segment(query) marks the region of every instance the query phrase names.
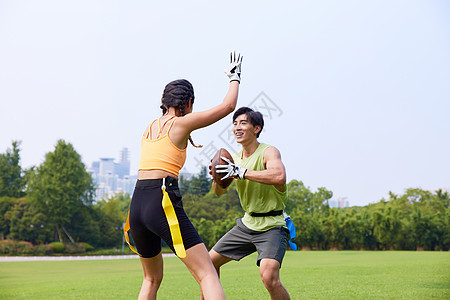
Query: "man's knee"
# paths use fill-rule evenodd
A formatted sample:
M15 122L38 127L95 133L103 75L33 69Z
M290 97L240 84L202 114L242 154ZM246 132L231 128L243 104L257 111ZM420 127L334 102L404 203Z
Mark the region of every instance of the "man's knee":
M281 284L278 274L272 271L268 271L261 273L261 278L264 285L269 291L275 289L277 289Z
M270 290L278 288L281 284L279 276L279 270L280 266L278 261L271 259L269 260L262 260L260 266L260 273L262 281L266 288L270 291Z
M218 270L219 270L221 266L230 261L231 259L220 254L215 251L216 250L211 249L209 252L210 257L213 264L217 271Z

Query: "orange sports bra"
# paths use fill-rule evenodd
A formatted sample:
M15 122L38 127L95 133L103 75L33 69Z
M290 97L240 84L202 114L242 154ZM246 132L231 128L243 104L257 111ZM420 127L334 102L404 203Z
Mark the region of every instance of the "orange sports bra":
M160 122L160 118L158 118L158 133L156 139L152 140L150 139L151 133L151 128L156 119L148 126L143 135L141 145L141 154L139 166L139 170L163 170L169 172L178 176L180 170L184 165L186 158L186 148L180 149L173 144L168 135L171 128L176 118L175 116L168 119L161 128ZM162 127L171 119L173 119L169 126L167 133L161 136Z

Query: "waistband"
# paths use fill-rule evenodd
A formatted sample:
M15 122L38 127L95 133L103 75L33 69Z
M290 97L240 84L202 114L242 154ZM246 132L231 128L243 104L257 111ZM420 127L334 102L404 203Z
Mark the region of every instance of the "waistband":
M150 187L154 186L158 186L161 187L163 183L163 179L162 178L160 179L147 179L137 180L136 185L136 187L150 186ZM178 182L175 178L168 176L165 179L165 184L167 188L171 187L172 188L178 188Z
M283 215L283 210L274 210L269 212L263 213L254 213L256 212L249 213L250 216L255 217L273 216Z

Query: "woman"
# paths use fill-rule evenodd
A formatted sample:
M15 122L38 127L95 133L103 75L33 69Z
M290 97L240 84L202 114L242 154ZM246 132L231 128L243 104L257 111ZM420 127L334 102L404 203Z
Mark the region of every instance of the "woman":
M229 89L222 103L206 111L192 113L194 100L194 93L192 85L186 80L177 80L169 83L164 89L161 106L163 115L151 123L145 131L143 136L138 178L131 202L129 216L129 229L137 248L144 272L144 279L138 299L156 299L157 291L161 283L163 275L163 261L161 251L161 238L174 251L187 267L198 283L205 299L225 299L224 293L206 247L184 211L177 182L179 170L184 165L188 140L194 145L190 137L190 133L195 130L212 124L233 112L236 106L240 81L240 70L242 58L239 54L231 53L230 65L229 69L225 71L230 79Z

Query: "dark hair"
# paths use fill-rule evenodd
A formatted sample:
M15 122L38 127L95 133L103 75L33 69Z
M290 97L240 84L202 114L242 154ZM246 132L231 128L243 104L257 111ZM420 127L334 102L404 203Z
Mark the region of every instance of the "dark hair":
M180 79L171 82L167 84L163 92L162 98L161 102L162 102L161 108L164 114L166 113L169 107L173 107L180 110L183 117L185 114L185 108L189 103L190 99L193 105L194 101L194 90L192 84L188 81L184 79Z
M179 79L171 82L166 85L161 100L162 104L160 107L164 115L167 112L169 107L173 107L180 110L181 116L185 116L185 108L189 103L190 100L192 105L195 99L193 86L190 82L184 79ZM189 140L192 145L197 148L203 147L201 145L197 146L189 135Z
M263 129L264 125L263 115L259 112L255 111L252 109L248 107L242 107L235 111L235 112L233 116L233 124L236 119L240 115L244 114L246 115L249 122L254 126L260 126L261 130L257 133L257 138L258 138Z

